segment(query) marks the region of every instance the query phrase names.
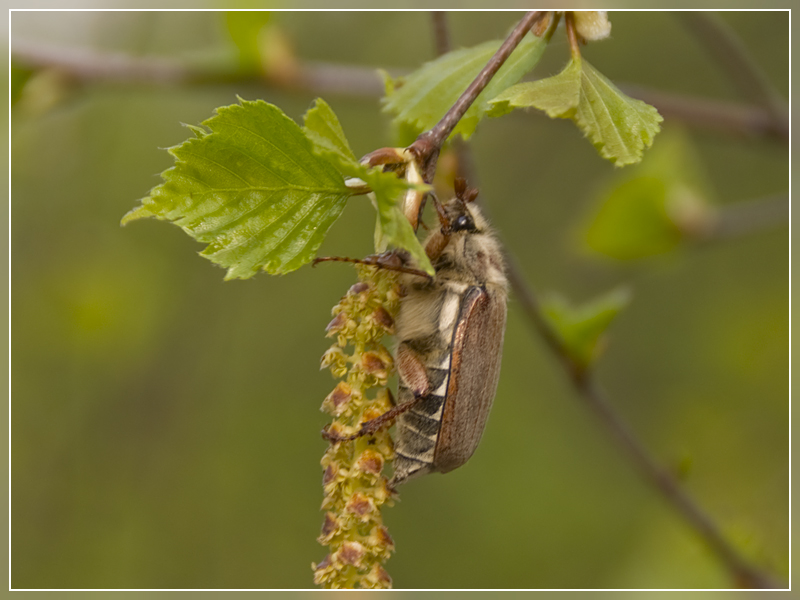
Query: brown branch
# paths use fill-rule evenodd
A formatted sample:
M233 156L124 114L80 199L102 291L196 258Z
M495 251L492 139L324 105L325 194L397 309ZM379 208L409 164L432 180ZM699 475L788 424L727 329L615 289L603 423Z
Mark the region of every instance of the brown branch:
M681 487L670 472L659 465L612 407L591 373L575 364L558 336L545 319L536 295L527 283L515 258L503 243L509 281L516 298L526 317L564 367L574 387L589 409L596 415L617 444L642 475L701 537L728 568L739 586L751 588L779 588L783 586L745 560L726 539L711 517L705 513ZM458 143L454 148L457 154L459 175L476 185L477 176L471 150L466 143ZM447 39L446 24L444 34L436 27L437 40ZM762 209L765 203L752 204ZM720 218L718 228L725 219ZM484 213L490 217L484 205Z
M625 455L643 476L659 491L661 495L700 536L719 559L724 563L739 586L751 588L773 589L786 587L747 561L724 536L717 525L681 487L670 472L659 465L616 412L595 379L592 373L581 369L571 359L567 350L544 318L541 307L535 295L525 280L514 257L506 250L508 277L519 305L534 328L545 341L567 372L573 386L585 404L600 420Z
M788 225L789 219L790 197L786 194L779 194L773 196L725 206L719 210L710 228L699 239L704 242L708 242L733 238L783 226Z
M584 403L598 418L628 459L642 475L695 531L729 570L737 585L741 587L765 589L781 589L787 586L748 562L725 537L714 521L679 484L670 471L660 466L615 410L592 374L575 363L559 337L546 320L536 294L528 284L515 257L504 243L507 275L518 304L534 329L542 338L564 368L573 386ZM764 200L748 202L721 212L716 226L709 233L706 239L722 238L749 232L788 218L788 198L783 195Z
M461 137L457 137L452 143L451 147L456 156L456 168L457 176L466 180L471 183L473 187L479 187L476 175L476 170L472 153L468 144ZM431 13L434 26L433 30L437 55L441 56L451 50L450 34L445 12L434 11Z
M741 587L764 589L779 589L787 587L749 562L730 544L714 521L679 484L670 471L660 466L630 429L610 403L591 372L583 369L573 361L567 349L545 318L537 296L527 282L515 257L504 243L507 275L518 304L537 334L541 337L564 368L573 386L584 403L600 420L606 430L633 465L704 541L729 570L737 585ZM471 172L473 182L476 176ZM468 148L463 151L469 154Z
M765 589L773 589L785 587L750 563L731 545L714 522L679 485L670 472L657 464L649 455L641 443L619 417L609 403L604 393L593 377L589 375L579 382L574 382L586 404L604 423L619 445L628 455L640 471L682 515L727 567L739 587Z
M30 69L55 69L78 81L98 81L151 84L181 84L187 82L190 71L187 66L179 61L155 57L137 57L122 53L110 52L98 52L91 49L51 45L17 40L13 40L10 49L12 63L19 67Z
M447 23L447 15L445 11L431 11L431 16L434 33L434 38L436 55L440 56L450 51L451 45L449 30Z
M756 137L772 137L788 143L790 130L788 119L776 121L768 110L761 107L671 93L626 83L621 83L617 85L627 94L655 106L665 119L677 120L694 128L739 136Z
M409 148L416 156L422 169L426 182L431 183L439 152L443 144L457 124L534 24L547 13L540 11L530 11L524 16L491 59L441 120L430 130L421 134Z
M764 108L770 115L776 128L788 128L789 109L787 103L771 83L765 73L758 65L735 32L714 13L699 11L675 13L714 59L743 96Z
M379 98L386 92L377 68L342 64L307 61L298 61L291 70L273 74L240 70L234 62L220 68L211 68L204 65L195 65L179 60L157 57L138 57L123 53L103 52L80 48L58 46L14 40L11 47L12 62L19 67L31 69L54 69L81 83L99 83L170 86L230 84L234 83L264 84L293 91L361 97ZM403 73L392 72L393 77Z
M334 94L339 96L381 98L385 93L385 86L377 68L321 62L304 61L298 62L295 78L282 84L272 78L267 74L263 76L263 82L278 87L285 87L294 91L308 92L315 95ZM405 74L405 70L388 69L389 74L395 78Z
M239 83L258 85L263 84L292 91L317 95L336 95L361 98L381 98L384 93L384 86L376 68L353 65L298 60L290 77L238 71L232 66L228 69L209 69L175 60L153 57L134 57L129 55L14 41L11 49L12 61L21 67L36 69L55 69L82 83L99 82L103 83L165 86L230 84ZM788 120L776 123L769 112L763 108L682 95L622 83L618 86L628 94L652 104L667 118L679 120L694 128L705 129L719 133L753 137L772 137L789 142ZM539 110L519 114L545 116ZM392 71L393 76L405 75L405 71Z

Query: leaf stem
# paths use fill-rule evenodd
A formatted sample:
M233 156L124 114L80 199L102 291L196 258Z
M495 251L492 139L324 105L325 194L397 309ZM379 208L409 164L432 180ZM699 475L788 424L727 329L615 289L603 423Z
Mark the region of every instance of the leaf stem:
M580 59L581 55L580 46L580 42L575 27L574 15L572 11L568 11L564 13L565 25L570 47L571 55L573 59Z
M422 169L424 179L428 184L432 181L441 147L457 124L534 24L547 13L543 11L529 11L520 21L495 54L459 98L456 102L433 128L421 134L408 149L415 154Z

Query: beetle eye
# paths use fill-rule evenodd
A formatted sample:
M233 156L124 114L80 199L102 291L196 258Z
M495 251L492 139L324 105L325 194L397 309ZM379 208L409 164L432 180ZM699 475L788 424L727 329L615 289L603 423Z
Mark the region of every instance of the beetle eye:
M475 227L474 223L471 217L467 215L461 215L454 220L451 224L451 230L453 232L466 230L469 231L474 231Z

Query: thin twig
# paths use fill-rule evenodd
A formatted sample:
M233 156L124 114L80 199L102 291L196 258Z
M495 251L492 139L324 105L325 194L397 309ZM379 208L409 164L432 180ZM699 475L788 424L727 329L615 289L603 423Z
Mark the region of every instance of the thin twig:
M422 169L425 180L430 183L435 170L439 152L444 142L453 130L457 124L534 24L547 13L541 11L529 11L520 21L495 54L441 120L431 129L421 134L409 148L416 156Z
M434 32L435 52L438 57L450 51L451 45L449 30L447 23L447 15L445 11L431 11L431 16Z
M311 93L315 95L330 94L352 97L360 97L381 98L386 92L385 85L377 68L322 62L303 61L297 63L297 74L292 83L292 90ZM386 69L394 79L405 74L406 70L392 69ZM271 80L267 75L264 80L267 84L279 86L279 82Z
M663 497L708 545L726 566L738 585L742 587L764 589L777 589L787 587L744 559L728 541L714 521L679 484L669 470L661 467L614 409L592 374L574 363L562 342L545 318L536 294L527 282L515 257L504 243L507 275L518 304L537 334L541 337L564 368L573 386L586 405L601 421L604 427L634 466L660 493Z
M717 525L681 487L670 472L657 463L613 408L591 372L579 369L569 356L567 350L544 318L539 302L525 280L515 259L506 251L508 277L518 303L530 322L565 368L575 389L588 408L594 412L620 448L645 478L660 492L662 496L702 538L726 566L739 586L751 588L769 589L786 587L750 563L728 542Z
M790 200L788 194L779 194L765 198L729 205L719 210L715 221L711 227L700 239L704 242L722 240L750 234L786 225L789 221L789 214Z
M182 61L153 57L136 57L120 53L102 53L91 50L53 46L14 40L11 49L12 62L21 67L36 69L56 69L75 80L85 83L111 83L119 85L153 85L160 86L238 84L263 85L303 93L375 99L384 96L385 88L376 68L346 64L306 61L297 61L291 77L278 78L258 73L237 71L233 66L226 69L212 69L189 65ZM652 104L666 118L681 121L694 128L746 137L773 137L789 142L789 119L776 123L769 112L763 108L671 93L619 82L619 87L628 94ZM527 111L522 114L538 117L544 115L539 111ZM391 76L397 77L407 73L402 70L391 70Z
M11 42L10 52L12 62L15 66L32 70L41 69L55 69L78 81L94 81L157 84L181 84L186 82L189 70L185 64L177 60L155 57L138 57L123 53L105 51L101 53L92 49L47 44L16 39Z
M564 368L579 396L590 410L597 415L606 429L627 457L647 480L659 491L661 495L700 536L727 567L738 585L746 588L777 589L787 587L771 576L750 563L730 544L714 521L679 484L670 471L660 466L613 408L591 372L582 369L574 363L562 342L545 318L536 294L526 280L516 258L504 243L507 275L518 304L537 334L541 337ZM750 217L766 226L767 221L776 222L779 213L784 220L788 200L786 196L745 203L739 208L722 210L717 226L706 239L731 236L750 232L744 222ZM757 217L761 213L769 216Z
M788 120L789 109L787 103L771 83L764 72L755 61L736 33L715 14L701 11L675 13L714 58L743 96L763 107L771 114L775 127L782 127Z
M161 57L141 57L115 52L99 52L89 49L59 46L17 40L12 43L11 58L14 65L29 69L55 69L80 83L173 86L233 84L266 84L278 88L318 94L332 94L357 97L380 98L386 91L377 69L355 65L298 60L291 73L274 74L240 70L233 61L221 67L214 67ZM390 70L391 76L401 76L404 72Z
M770 589L784 587L768 575L749 563L728 541L714 522L678 484L670 472L658 465L650 456L641 443L619 417L609 403L604 393L593 377L589 375L573 383L581 390L581 395L588 405L603 422L640 471L683 516L728 568L739 587Z
M456 166L457 176L470 182L474 187L478 187L475 175L474 160L468 144L461 137L457 137L453 142L452 149L456 155ZM451 38L445 12L436 11L432 11L433 30L435 41L435 45L437 56L443 55L451 50Z
M757 106L687 96L626 83L619 83L618 87L630 96L644 101L654 106L664 118L673 121L680 121L693 128L748 137L773 137L788 143L790 131L788 118L776 121L768 110Z
M729 569L739 585L752 588L777 588L781 586L769 576L747 562L725 538L710 516L706 514L680 486L670 472L659 465L612 407L591 373L575 364L564 345L545 319L536 295L526 281L517 261L504 243L507 272L510 283L518 302L529 321L564 367L574 387L586 404L600 419L604 426L634 465L642 474L695 530L721 559ZM471 150L468 145L461 143L456 146L459 175L469 180L474 185L478 182ZM436 27L437 49L440 39L447 39L446 23L442 23L443 32ZM768 213L774 212L771 208L775 201L768 204L763 201L749 206L762 208L769 205ZM717 227L722 227L721 223L728 220L736 222L740 219L720 218ZM740 208L741 214L748 212ZM489 216L484 204L484 212Z

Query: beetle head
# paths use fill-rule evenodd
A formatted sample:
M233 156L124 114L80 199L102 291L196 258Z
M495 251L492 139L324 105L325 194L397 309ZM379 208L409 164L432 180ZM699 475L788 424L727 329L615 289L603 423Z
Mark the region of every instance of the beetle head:
M437 205L442 231L446 236L461 232L470 233L479 233L486 224L474 202L478 194L478 190L473 188L467 188L465 179L457 178L454 183L455 196L443 205Z

